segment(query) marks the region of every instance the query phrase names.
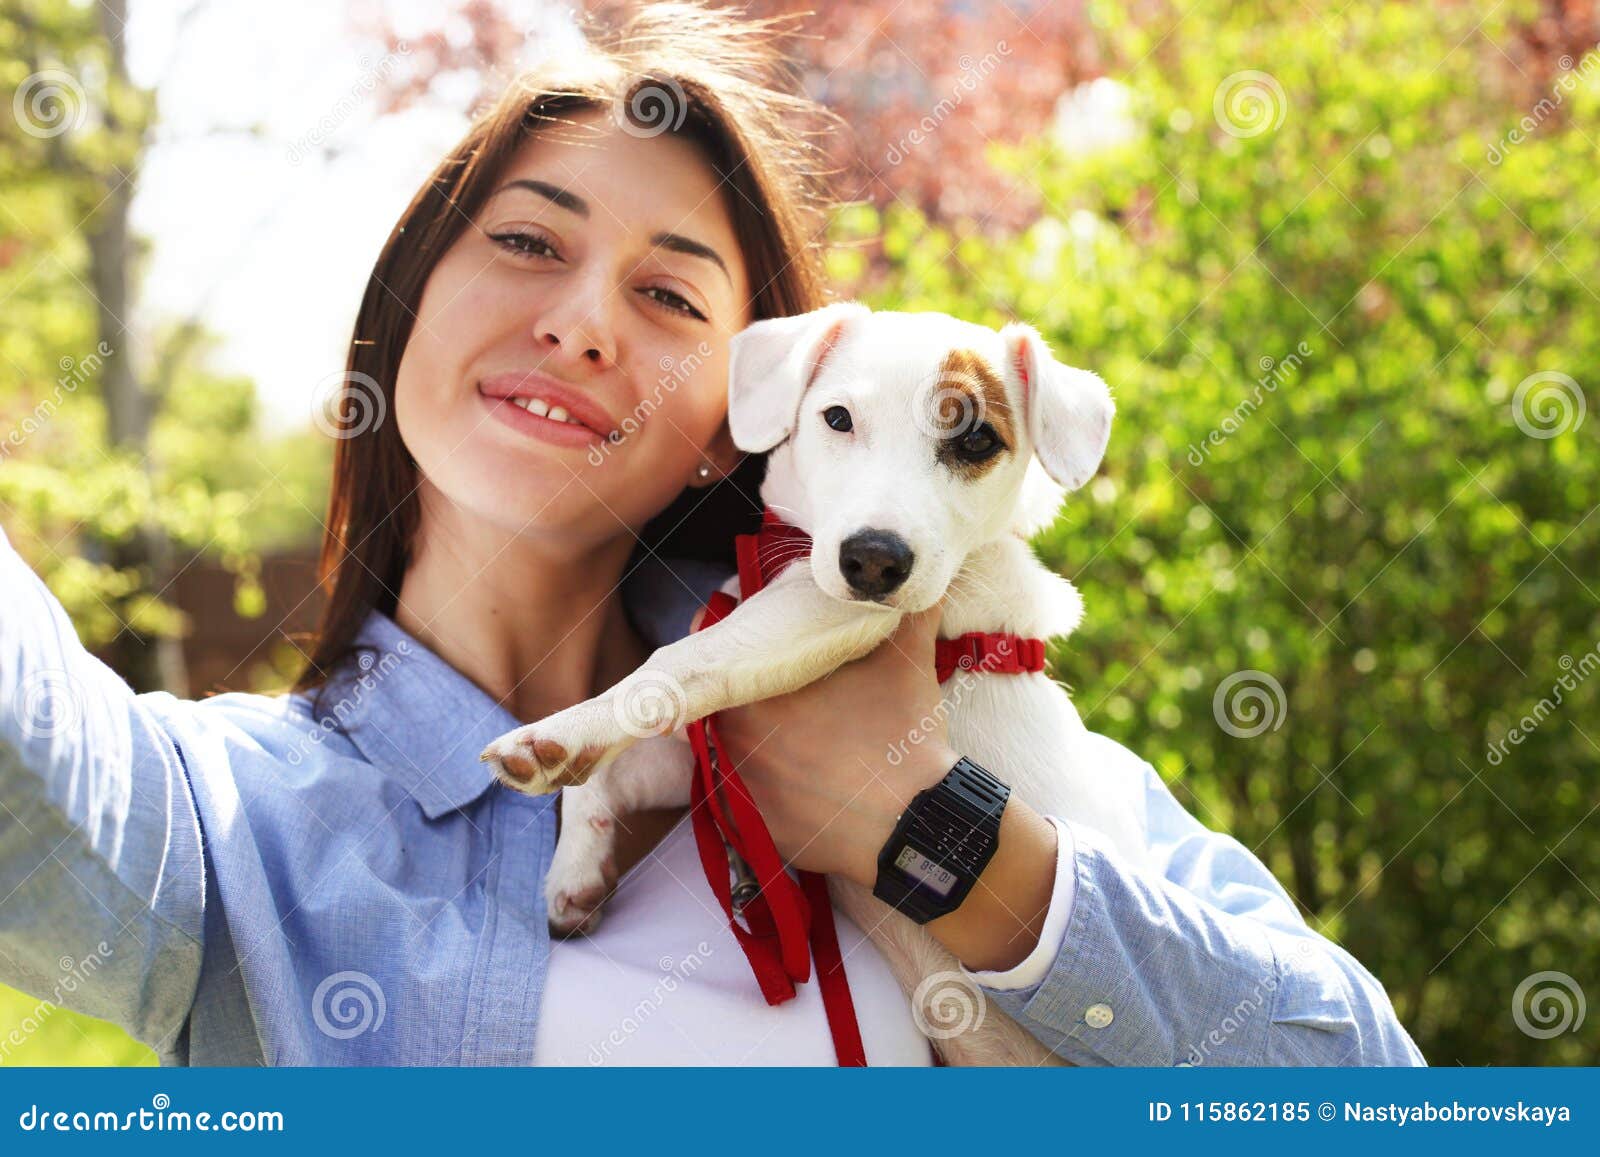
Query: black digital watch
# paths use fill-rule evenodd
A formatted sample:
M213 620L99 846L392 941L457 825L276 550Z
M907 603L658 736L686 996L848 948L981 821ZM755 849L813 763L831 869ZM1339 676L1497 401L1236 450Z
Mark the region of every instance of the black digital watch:
M998 847L1001 816L1010 795L1010 788L978 764L962 756L940 782L917 793L903 813L878 858L878 870L873 895L922 925L959 908Z

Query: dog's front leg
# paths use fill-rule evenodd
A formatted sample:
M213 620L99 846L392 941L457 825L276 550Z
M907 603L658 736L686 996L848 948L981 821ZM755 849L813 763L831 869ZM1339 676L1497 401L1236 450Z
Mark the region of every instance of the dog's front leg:
M642 667L599 696L499 737L481 756L510 787L535 795L583 782L637 739L668 733L714 712L785 694L815 681L842 664L865 655L895 630L901 613L874 604L848 603L832 598L815 585L805 564L796 564L740 606L723 621L657 650Z
M582 784L563 789L560 798L560 831L545 889L549 928L557 936L594 933L600 922L602 904L617 882L616 847L619 827L627 828L626 817L648 809L685 806L689 802L694 760L689 745L678 735L644 739Z

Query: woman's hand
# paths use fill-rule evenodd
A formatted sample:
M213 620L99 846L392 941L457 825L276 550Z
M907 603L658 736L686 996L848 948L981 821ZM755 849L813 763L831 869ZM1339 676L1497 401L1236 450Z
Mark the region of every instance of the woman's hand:
M933 658L943 610L937 606L918 615L907 615L895 633L868 656L845 665L823 679L788 695L718 713L719 729L729 755L761 811L781 855L798 868L846 876L870 890L877 879L877 855L892 834L900 814L919 791L940 781L960 756L949 744ZM970 969L1007 969L1022 961L1037 945L1055 883L1057 838L1055 826L1013 796L1003 813L998 851L958 910L928 923L927 928Z
M825 873L842 874L870 888L876 878L878 852L891 835L899 815L917 792L939 781L958 758L948 745L934 665L934 649L943 610L937 606L920 614L906 616L897 631L869 655L841 667L827 677L790 694L719 713L718 725L726 748L767 823L779 852L797 867Z

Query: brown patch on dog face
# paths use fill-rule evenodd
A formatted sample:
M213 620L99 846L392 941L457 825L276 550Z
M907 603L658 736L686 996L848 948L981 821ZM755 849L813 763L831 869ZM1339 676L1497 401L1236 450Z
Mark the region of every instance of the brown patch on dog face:
M933 398L935 413L931 416L936 428L945 435L936 452L940 462L963 477L974 480L987 474L1016 443L1014 414L1002 380L985 357L970 349L955 349L948 354L941 365ZM989 426L1001 449L976 460L959 452L956 445L964 436L985 424Z

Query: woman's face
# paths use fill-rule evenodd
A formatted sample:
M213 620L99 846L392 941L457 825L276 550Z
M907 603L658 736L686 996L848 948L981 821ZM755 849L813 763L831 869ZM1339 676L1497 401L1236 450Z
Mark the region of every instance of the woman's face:
M677 496L707 457L729 470L737 457L726 437L728 340L748 322L749 286L721 188L695 146L671 135L635 137L595 112L528 142L512 159L481 211L434 267L425 287L396 383L395 420L422 474L425 520L438 505L474 515L511 534L557 531L593 544L639 528ZM537 415L543 405L559 406L585 426Z

